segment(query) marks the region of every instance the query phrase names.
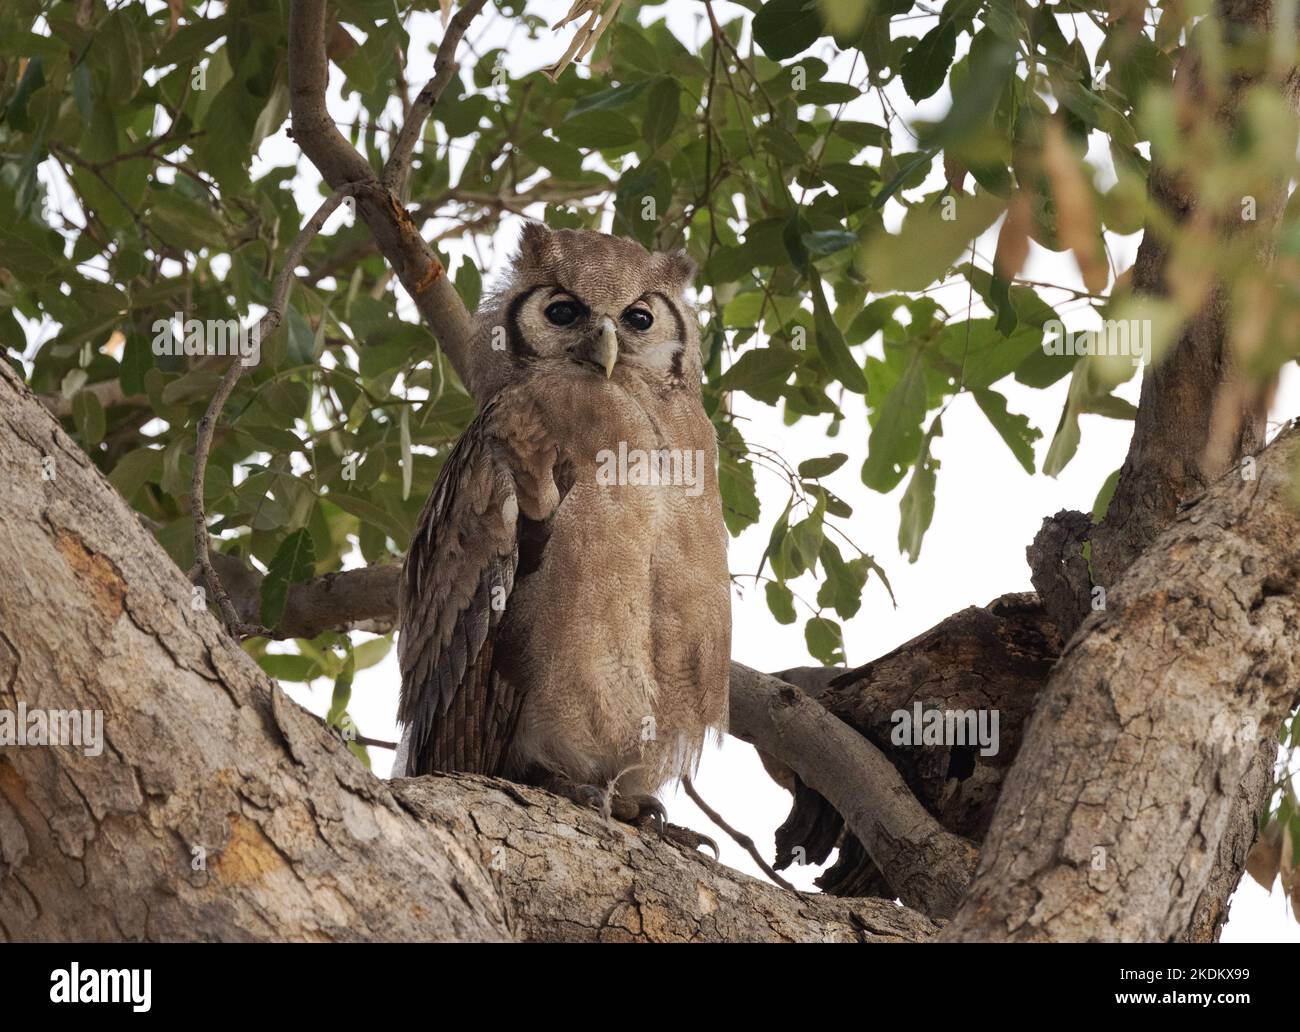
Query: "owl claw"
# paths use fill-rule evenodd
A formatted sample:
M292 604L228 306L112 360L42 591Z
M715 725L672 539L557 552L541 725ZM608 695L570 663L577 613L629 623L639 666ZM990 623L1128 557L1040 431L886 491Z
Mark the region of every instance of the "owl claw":
M660 838L678 845L694 850L706 847L713 851L715 860L720 859L720 849L712 838L685 827L669 823L665 807L654 796L619 797L640 808L634 819L634 823L643 824L652 821L656 832Z
M610 816L613 802L606 791L598 785L577 783L559 775L552 775L541 780L541 786L554 793L570 800L580 806L601 813L606 817Z
M653 796L645 795L629 796L619 798L627 803L633 811L630 818L634 822L639 824L648 820L652 822L656 833L663 837L665 828L667 824L667 811L661 802Z
M715 860L720 860L720 851L716 842L708 836L688 828L672 824L666 824L661 834L664 839L693 850L697 850L703 847L707 847L713 852Z
M652 825L655 832L662 839L693 850L706 847L713 852L715 859L720 859L720 849L712 838L684 827L668 823L666 809L658 799L649 795L621 795L601 786L577 783L557 775L553 775L543 780L543 787L574 802L579 805L615 819L638 826Z

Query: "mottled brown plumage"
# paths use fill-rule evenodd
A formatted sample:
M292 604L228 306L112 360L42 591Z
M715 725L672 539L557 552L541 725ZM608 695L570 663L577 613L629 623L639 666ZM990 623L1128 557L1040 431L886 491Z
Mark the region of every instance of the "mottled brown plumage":
M403 569L399 652L403 679L399 717L405 729L399 774L461 769L549 785L610 785L626 798L649 795L696 763L709 729L725 725L730 633L729 584L716 467L716 436L701 403L698 327L684 294L694 269L683 255L651 254L634 242L593 232L555 231L529 225L508 282L477 313L472 380L477 396L491 398L453 449L422 514ZM664 460L657 483L639 483L657 458Z

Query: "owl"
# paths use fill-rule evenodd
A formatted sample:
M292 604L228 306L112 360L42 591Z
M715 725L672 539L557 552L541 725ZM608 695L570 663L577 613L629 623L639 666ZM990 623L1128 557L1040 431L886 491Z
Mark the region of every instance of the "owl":
M488 399L449 455L421 515L405 560L400 587L401 750L394 773L477 772L544 787L625 819L651 817L662 828L664 812L654 793L696 765L707 736L725 727L730 648L730 594L714 429L702 405L699 328L684 294L695 268L684 254L651 253L633 241L592 231L551 230L528 224L504 286L486 298L476 317L469 377L476 397Z

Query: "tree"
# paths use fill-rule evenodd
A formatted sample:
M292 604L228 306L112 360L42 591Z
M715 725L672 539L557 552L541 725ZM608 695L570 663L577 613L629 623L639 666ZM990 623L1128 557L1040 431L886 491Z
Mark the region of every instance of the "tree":
M728 15L705 1L698 54L647 4L609 0L554 31L575 34L564 61L523 75L474 45L476 27L536 41L547 26L521 4L449 3L427 83L412 98L412 27L433 5L365 0L140 4L18 2L0 12L0 271L3 404L0 671L11 706L105 713L104 754L8 747L0 756L0 930L8 937L264 937L970 939L1216 939L1243 870L1293 885L1291 846L1300 818L1288 780L1273 778L1278 739L1291 743L1297 664L1295 433L1266 442L1271 383L1295 354L1292 182L1297 138L1296 32L1263 0L1146 6L959 0L937 12L910 3L774 0ZM728 529L768 529L764 589L774 620L796 622L795 580L816 581L804 632L816 666L767 675L733 665L731 733L753 742L795 803L777 841L777 866L841 852L811 902L615 827L540 792L469 776L382 783L366 772L368 742L348 714L353 677L391 647L397 562L446 451L478 404L466 331L491 263L443 253L452 238L486 246L504 218L524 212L556 226L597 226L694 256ZM900 495L899 550L916 559L934 510L942 416L966 392L1031 475L1041 431L1007 407L1005 377L1038 389L1069 379L1068 399L1041 470L1056 475L1078 450L1085 412L1136 421L1128 461L1100 488L1093 514L1056 513L1027 550L1037 592L963 611L878 661L846 671L841 627L883 565L855 545L853 510L824 483L848 458L837 451L794 468L742 431L732 400L742 394L839 434L851 394L864 399L870 428L862 482ZM986 757L964 742L896 743L894 714L917 703L1000 713L1002 749ZM274 683L332 677L335 697L323 724L293 705ZM1036 284L1020 275L1032 246L1068 255L1079 275ZM754 470L775 465L791 489L782 513L760 513ZM253 161L287 119L304 168ZM1107 334L1067 333L1059 309L1067 299L1097 310ZM1143 230L1133 269L1114 269L1107 242ZM953 101L934 123L898 114L946 89ZM1137 407L1114 393L1148 359ZM322 179L321 197L303 204L306 162Z

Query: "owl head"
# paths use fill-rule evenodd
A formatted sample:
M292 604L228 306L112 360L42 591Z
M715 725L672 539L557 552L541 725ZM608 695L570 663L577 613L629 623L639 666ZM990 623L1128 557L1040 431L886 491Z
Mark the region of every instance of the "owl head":
M476 316L476 393L487 397L535 362L568 362L597 378L635 378L659 390L683 389L699 393L702 372L696 314L684 295L695 274L695 264L683 253L651 253L635 241L590 230L554 230L533 222L525 224L508 278L500 289L486 297Z

